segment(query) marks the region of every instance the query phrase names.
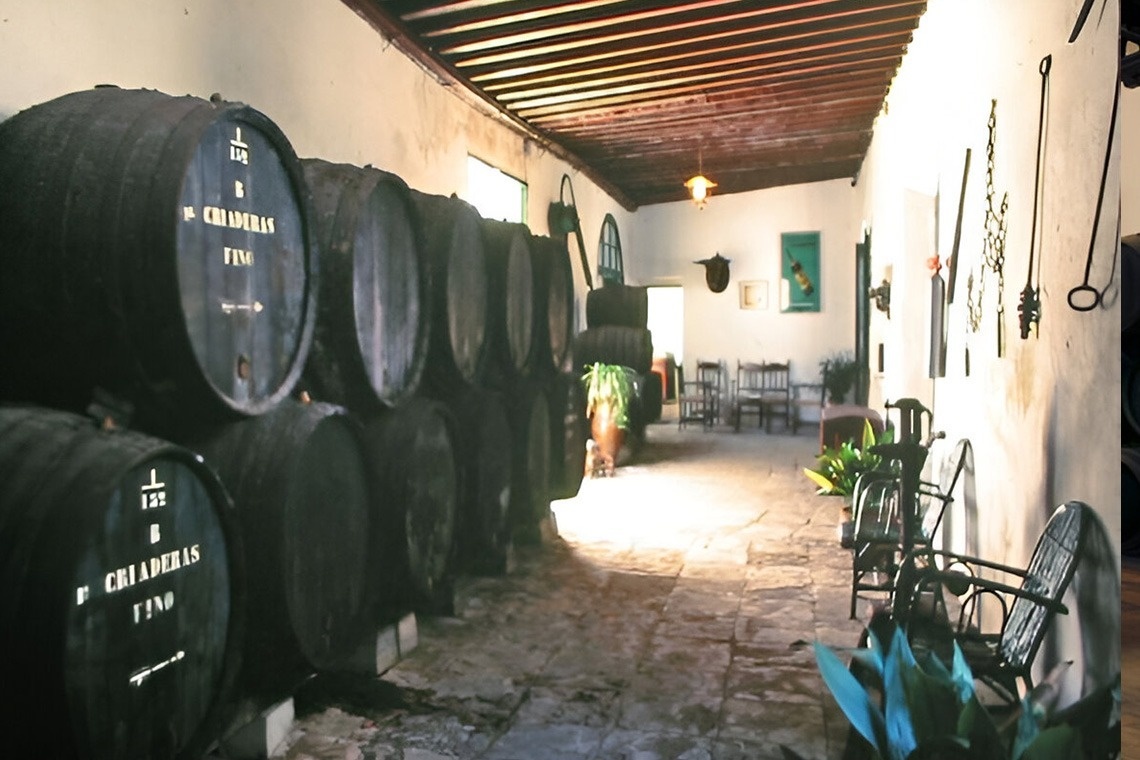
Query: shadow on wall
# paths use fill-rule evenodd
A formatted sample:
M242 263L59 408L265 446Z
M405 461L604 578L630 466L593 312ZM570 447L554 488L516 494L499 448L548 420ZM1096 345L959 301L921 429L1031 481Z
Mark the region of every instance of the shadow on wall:
M1079 621L1083 661L1082 694L1087 694L1117 677L1121 668L1120 645L1120 610L1121 590L1119 570L1120 557L1100 516L1095 515L1086 538L1088 542L1071 585L1077 602L1077 616Z

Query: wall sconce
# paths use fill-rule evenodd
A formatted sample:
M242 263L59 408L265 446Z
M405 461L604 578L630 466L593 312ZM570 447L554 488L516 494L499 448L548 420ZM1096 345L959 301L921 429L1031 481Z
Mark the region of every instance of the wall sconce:
M885 278L879 286L868 290L868 296L874 300L876 308L881 312L885 312L888 319L890 318L890 297L891 283Z
M708 193L710 189L717 186L718 184L703 176L703 158L701 149L699 147L698 152L698 174L687 180L684 184L689 191L693 201L697 206L699 210L703 210L707 202Z

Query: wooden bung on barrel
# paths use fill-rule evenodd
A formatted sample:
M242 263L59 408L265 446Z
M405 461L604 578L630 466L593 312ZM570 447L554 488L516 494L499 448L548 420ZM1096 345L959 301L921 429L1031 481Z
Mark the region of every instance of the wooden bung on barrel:
M169 443L130 431L106 430L91 420L57 410L12 406L0 408L0 662L0 691L5 710L4 754L11 757L74 758L198 758L213 739L217 716L214 707L233 672L233 640L241 637L241 547L230 525L229 498L215 476L199 457Z
M430 319L428 265L422 257L419 230L408 188L399 177L383 171L310 159L301 162L312 194L321 255L322 270L315 336L303 379L314 397L349 407L361 413L373 413L382 405L393 406L409 398L419 387L427 355Z
M135 405L140 426L165 431L168 425L263 413L285 398L298 379L312 338L316 257L309 229L307 192L298 161L287 139L266 116L243 104L171 96L153 91L103 87L62 96L22 111L0 125L0 248L5 276L0 279L0 353L9 358L0 377L0 397L83 410L99 386Z
M485 367L489 317L487 260L480 228L480 217L474 207L455 197L428 195L411 189L410 194L416 209L421 238L430 268L432 317L430 331L428 360L423 380L426 387L441 393L451 392L462 386L479 382Z
M195 444L232 496L247 558L246 633L240 641L241 667L232 701L225 711L228 726L239 727L290 695L312 673L337 668L356 651L365 635L374 591L368 585L367 558L371 548L368 536L370 513L368 485L357 424L342 407L321 403L302 404L288 399L268 414L223 426Z

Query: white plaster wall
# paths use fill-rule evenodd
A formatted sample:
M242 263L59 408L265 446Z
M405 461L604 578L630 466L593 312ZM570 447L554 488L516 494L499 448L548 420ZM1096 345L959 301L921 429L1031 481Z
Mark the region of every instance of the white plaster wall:
M1140 89L1121 89L1120 114L1118 128L1121 132L1120 149L1120 166L1122 234L1127 235L1140 233Z
M1119 552L1119 303L1116 283L1107 289L1105 307L1081 314L1066 305L1067 292L1082 281L1104 160L1116 65L1117 8L1110 2L1102 20L1094 13L1075 44L1066 44L1076 14L1074 5L1030 0L931 0L878 118L873 142L861 173L859 208L872 231L873 281L889 267L892 271L892 318L874 312L872 345L883 341L890 361L885 375L872 379L872 402L913 394L932 404L936 428L947 432L932 458L936 462L958 439L969 438L975 447L978 529L969 548L984 557L1004 557L1013 565L1024 565L1053 507L1071 498L1086 501L1098 511L1114 551ZM978 277L983 245L987 127L991 97L997 100L994 182L998 196L1009 191L1005 261L1006 355L996 356L996 282L988 274L981 330L975 334L967 328L965 286L971 270ZM1068 693L1104 678L1118 657L1111 589L1083 588L1082 610L1062 619L1039 664L1073 656L1085 678L1067 682ZM925 379L928 337L920 327L929 319L929 256L950 251L966 147L973 151L963 224L956 298L949 310L947 375L940 380ZM1029 264L1041 81L1038 63L1047 54L1053 55L1037 252L1042 309L1039 334L1020 339L1017 307ZM1089 282L1101 289L1115 279L1117 197L1121 191L1119 162L1112 161ZM924 243L909 231L924 224L913 198L939 196L939 235ZM1136 104L1135 92L1125 94L1123 133L1134 133ZM1084 569L1085 581L1118 562L1118 555L1105 555L1098 571ZM1136 199L1134 154L1128 192ZM1109 601L1088 611L1092 593ZM1124 224L1138 224L1140 215L1130 209ZM1128 135L1124 152L1135 152L1135 136Z
M466 157L469 152L529 183L529 226L535 234L547 234L547 205L558 198L562 173L570 173L591 266L596 269L597 237L606 212L614 215L631 258L636 244L628 212L589 180L497 118L473 108L387 42L372 27L339 0L186 0L176 3L121 0L76 3L69 0L0 0L0 85L0 119L42 101L104 83L208 98L213 93L254 106L274 121L291 141L299 156L377 167L397 174L419 191L439 194L466 193ZM571 235L579 298L586 288Z
M686 376L692 378L697 360L725 360L734 376L737 361L791 360L793 378L804 381L817 379L819 361L836 350L854 350L854 247L860 233L855 215L855 193L849 180L838 180L721 196L714 194L702 211L689 201L654 205L639 209L632 223L641 254L629 268L636 283L651 285L680 284L684 290L684 359ZM820 313L780 313L780 236L781 232L820 231L821 283L817 283L821 298ZM719 253L730 261L731 282L725 291L714 295L706 285L704 267L693 263ZM741 310L738 283L751 280L767 280L769 303L767 310Z

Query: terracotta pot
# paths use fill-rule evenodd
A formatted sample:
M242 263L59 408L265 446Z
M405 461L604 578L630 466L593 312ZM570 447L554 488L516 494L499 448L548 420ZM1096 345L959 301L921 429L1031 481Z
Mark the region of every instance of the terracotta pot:
M591 417L591 428L592 438L598 446L600 455L605 463L604 467L607 474L612 474L617 461L618 455L625 438L625 430L617 426L611 408L607 406L599 406Z
M837 527L837 531L841 547L846 548L852 548L854 544L854 523L852 507L849 496L843 496L844 504L841 508L840 519Z

